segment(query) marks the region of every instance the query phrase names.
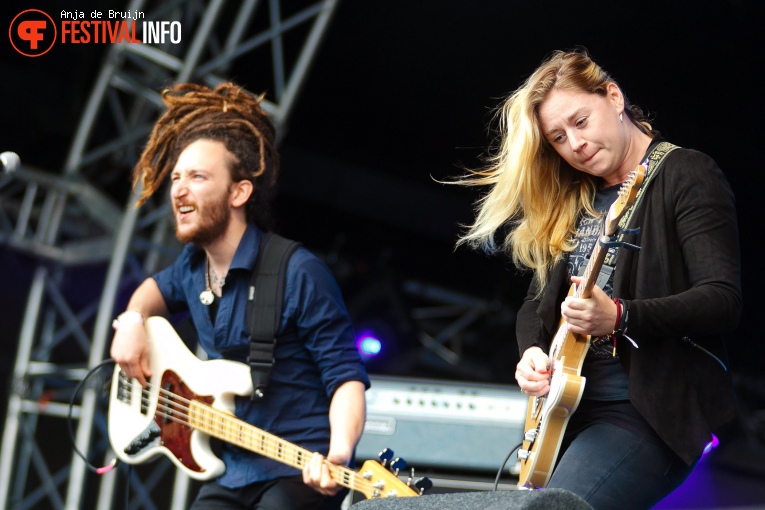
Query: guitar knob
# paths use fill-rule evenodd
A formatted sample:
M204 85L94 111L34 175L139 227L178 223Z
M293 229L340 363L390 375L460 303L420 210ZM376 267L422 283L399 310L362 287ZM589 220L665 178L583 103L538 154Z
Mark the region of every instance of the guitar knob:
M528 459L530 454L529 450L527 450L519 449L517 455L518 459L523 461Z
M391 450L387 448L384 448L378 455L378 457L380 461L383 466L386 466L388 461L392 459L394 454L393 450Z
M524 436L524 440L530 442L534 442L537 436L538 431L535 427L534 429L527 430Z
M422 477L414 482L414 486L419 490L421 496L425 490L429 490L433 485L432 481L426 477Z
M405 460L401 458L395 458L390 464L390 469L396 474L397 474L401 471L402 471L406 468L407 464Z

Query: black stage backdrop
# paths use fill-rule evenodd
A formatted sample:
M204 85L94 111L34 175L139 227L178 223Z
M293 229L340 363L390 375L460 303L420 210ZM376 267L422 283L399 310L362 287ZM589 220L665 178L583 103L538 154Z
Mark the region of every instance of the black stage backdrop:
M763 16L753 0L651 2L530 2L435 0L342 1L300 95L282 144L284 161L278 205L281 231L322 253L335 248L352 263L339 279L350 299L353 283L377 270L399 279L417 279L488 299L498 299L517 309L529 278L516 273L506 260L453 248L461 223L469 222L477 192L436 183L460 173L459 165L475 166L493 136L487 130L492 108L552 50L583 46L616 78L632 101L654 114L656 127L672 142L710 154L726 173L737 197L741 236L745 314L729 344L734 374L746 378L760 373L765 347L759 325L765 276L756 262L763 230L760 193L765 182L759 159L763 141ZM0 44L0 151L15 150L25 163L59 173L105 52L102 46L70 45L35 59L20 56L9 46L5 29ZM2 284L0 303L3 385L11 369L32 266L26 258L0 245ZM515 355L511 320L495 345L476 349L476 363L493 367L486 382L511 382ZM60 10L123 9L122 2L85 0L67 6L46 0L2 3L0 26L8 27L13 16L25 8ZM343 195L329 198L306 193L306 183L319 182L327 169L359 176L342 181ZM259 63L244 59L232 70L232 78L249 89L257 88ZM116 193L127 193L127 175L110 180ZM87 292L88 269L75 277Z

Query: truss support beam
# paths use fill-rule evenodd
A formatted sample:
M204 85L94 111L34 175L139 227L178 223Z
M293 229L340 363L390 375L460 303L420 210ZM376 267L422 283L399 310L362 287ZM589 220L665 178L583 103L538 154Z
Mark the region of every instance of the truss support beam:
M39 418L65 418L68 413L68 392L52 388L70 388L108 355L111 318L120 295L128 293L145 277L177 253L178 246L168 233L167 201L135 209L136 191L127 198L114 195L108 183L119 175L124 183L151 127L163 108L160 91L170 83L190 81L214 85L226 80L229 73L259 48L270 49L257 55L271 61L257 67L271 69L271 84L259 83L253 92L270 91L263 103L281 138L291 110L337 4L335 0L304 2L298 9L293 3L213 0L130 0L127 10L144 13L147 22L181 21L184 35L180 44L116 44L110 48L94 83L67 156L59 173L25 167L9 176L0 176L0 244L31 256L38 261L24 313L0 453L0 508L25 509L45 499L54 508L81 509L89 481L86 463L75 454L68 466L55 470L47 458L38 455ZM75 446L91 458L110 458L104 431L100 429L97 390L86 387L71 414L76 422ZM73 288L69 274L85 266L101 266L104 275L98 291L83 305L81 289ZM112 508L117 474L113 472L101 478L98 508ZM176 479L172 508L186 507L188 479ZM152 498L148 483L137 479L130 485L141 498ZM68 444L61 444L62 451L53 454L58 458L71 452ZM28 492L32 474L40 485ZM66 350L69 366L62 366L61 352ZM297 55L290 62L284 56ZM68 425L61 419L61 430Z

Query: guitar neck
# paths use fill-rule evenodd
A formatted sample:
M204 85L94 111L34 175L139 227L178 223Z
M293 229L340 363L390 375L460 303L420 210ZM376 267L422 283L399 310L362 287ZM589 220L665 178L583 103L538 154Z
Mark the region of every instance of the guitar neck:
M591 298L592 290L597 280L598 275L601 269L607 253L607 249L597 242L590 256L589 261L583 274L581 282L576 288L575 297L586 298Z
M298 446L245 422L226 412L218 410L206 404L196 400L191 400L189 407L188 418L189 426L206 434L271 459L301 470L311 459L313 452ZM332 477L337 484L349 489L360 490L357 486L357 479L360 475L353 470L344 466L327 463Z
M646 169L643 165L638 165L628 176L627 180L623 183L616 200L614 201L604 219L601 235L592 252L581 282L577 287L575 297L589 298L609 249L602 247L601 242L608 241L618 232L620 219L635 201L638 191L645 177Z

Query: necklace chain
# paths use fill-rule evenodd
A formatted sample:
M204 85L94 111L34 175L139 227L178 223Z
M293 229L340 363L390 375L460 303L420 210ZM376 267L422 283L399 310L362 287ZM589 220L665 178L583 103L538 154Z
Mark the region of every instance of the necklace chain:
M215 298L215 296L211 288L210 281L210 269L209 258L206 258L206 262L205 279L206 288L200 293L199 297L200 301L203 305L208 306L212 304Z

